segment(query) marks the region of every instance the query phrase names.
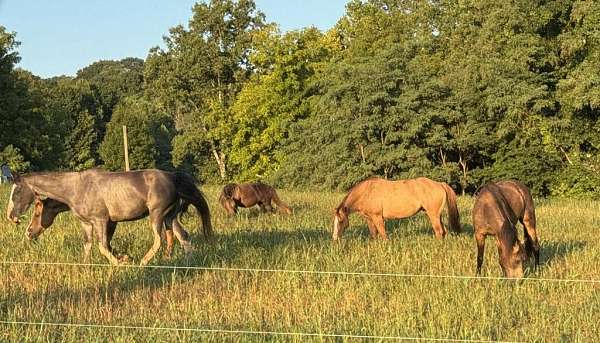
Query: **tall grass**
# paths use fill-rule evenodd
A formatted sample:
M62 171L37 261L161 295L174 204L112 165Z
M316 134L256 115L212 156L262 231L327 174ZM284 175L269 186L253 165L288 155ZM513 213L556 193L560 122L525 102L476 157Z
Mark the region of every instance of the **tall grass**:
M0 320L13 321L268 331L351 334L355 335L522 341L596 341L600 336L600 284L472 279L454 279L296 274L228 271L204 271L77 266L4 265L0 266ZM405 220L387 222L389 242L369 241L365 223L357 216L351 216L351 227L338 245L330 240L332 210L343 194L303 192L279 192L295 211L293 216L262 214L257 210L242 210L238 216L227 217L217 205L217 187L206 187L205 191L209 199L217 237L209 242L203 240L198 218L191 213L184 221L197 249L190 260L186 260L179 245L170 261L157 254L153 265L179 265L393 273L473 276L475 268L475 245L470 224L471 197L458 199L464 234L448 236L443 242L436 240L424 213ZM542 268L528 273L531 278L600 279L600 202L552 199L537 201L538 230L542 248ZM204 333L105 328L86 328L0 324L0 341L170 341L282 341L331 340L323 337ZM24 225L17 227L5 220L0 220L0 261L81 262L83 251L79 223L66 212L34 243L25 239ZM137 264L152 242L151 230L147 219L131 223L120 224L112 244L119 251L128 254ZM490 238L487 243L483 275L501 276L495 244ZM3 212L6 207L7 188L0 188L0 205ZM106 264L94 244L92 262Z

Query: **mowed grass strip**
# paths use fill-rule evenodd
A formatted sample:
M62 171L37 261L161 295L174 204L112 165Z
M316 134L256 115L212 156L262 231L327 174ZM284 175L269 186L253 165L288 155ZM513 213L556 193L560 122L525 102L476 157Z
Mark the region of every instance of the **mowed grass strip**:
M600 284L529 281L445 279L221 271L209 271L71 266L1 265L0 270L0 320L177 328L190 328L460 339L522 341L593 341L600 337ZM204 187L213 215L216 237L208 242L203 239L198 218L193 211L182 220L192 235L197 250L187 262L178 244L170 261L158 253L153 265L186 265L190 266L474 276L475 252L470 215L473 199L465 197L458 199L464 234L448 236L444 241L435 240L429 222L423 213L409 219L387 222L390 242L369 241L365 223L356 215L351 216L351 226L339 244L331 241L332 211L344 194L336 193L279 191L295 212L293 216L262 214L257 210L241 210L239 216L227 217L217 205L218 187ZM538 228L542 244L542 268L528 273L531 278L600 279L600 202L577 200L537 200ZM285 341L328 340L332 338L241 334L225 334L126 329L12 325L1 324L0 341L179 341L192 340L215 341ZM0 261L82 262L82 239L78 223L69 213L60 215L53 226L34 243L24 239L25 222L18 228L4 219L0 225ZM135 222L120 224L112 244L119 251L128 254L136 264L153 242L148 219ZM501 276L495 242L488 238L483 275ZM0 207L5 210L9 189L4 187L0 189ZM94 244L92 263L106 264Z

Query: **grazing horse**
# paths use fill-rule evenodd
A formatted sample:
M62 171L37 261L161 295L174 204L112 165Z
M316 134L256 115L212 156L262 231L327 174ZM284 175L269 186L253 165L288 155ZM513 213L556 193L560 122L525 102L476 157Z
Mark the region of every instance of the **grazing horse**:
M253 206L258 205L263 212L273 211L272 202L276 204L279 211L281 211L287 214L291 214L292 210L279 198L274 188L261 182L256 183L230 184L225 185L219 197L219 201L228 214L233 214L237 213L237 208L240 207L248 208Z
M349 224L348 216L353 212L357 212L366 219L371 238L379 237L387 240L385 229L385 219L393 218L398 219L410 217L421 211L425 211L431 222L435 236L439 239L447 235L447 230L440 219L443 208L447 204L450 229L455 232L460 232L459 214L456 203L456 194L448 184L434 181L423 177L414 179L395 181L390 181L379 178L371 178L360 182L353 187L335 210L334 221L333 240L339 239Z
M497 184L489 183L479 189L476 198L472 214L473 218L474 233L477 245L477 274L480 274L483 261L486 235L495 236L499 253L499 262L506 277L523 277L524 273L523 268L523 264L527 258L527 253L518 238L518 234L515 226L517 218L502 190Z
M35 240L43 232L52 225L57 215L70 210L70 208L65 204L50 198L43 199L36 198L34 201L34 208L29 225L26 230L26 236L31 240ZM172 252L173 242L173 229L166 229L165 234L167 246L165 252L165 256L170 257ZM109 222L107 234L108 236L109 249L114 253L114 251L110 245L116 228L117 222ZM125 255L119 258L125 260L129 258Z
M523 183L513 180L507 180L494 183L499 187L502 194L507 201L514 214L524 228L524 237L525 251L529 257L534 256L535 262L535 267L539 266L540 250L536 226L536 219L534 202L529 190Z
M33 173L28 175L15 177L7 209L7 217L15 223L19 223L19 218L36 198L45 197L53 199L67 206L81 222L84 233L84 260L89 261L92 237L95 232L99 243L99 251L112 263L118 265L119 261L112 252L109 243L109 237L117 222L137 220L149 216L154 235L154 243L142 259L141 264L146 265L160 248L163 225L172 230L188 255L193 250L188 235L177 220L177 215L188 202L195 206L202 219L204 233L208 237L212 232L209 208L204 196L196 186L195 181L189 174L181 172L169 172L157 170L143 170L127 172L108 172L95 169L78 172Z

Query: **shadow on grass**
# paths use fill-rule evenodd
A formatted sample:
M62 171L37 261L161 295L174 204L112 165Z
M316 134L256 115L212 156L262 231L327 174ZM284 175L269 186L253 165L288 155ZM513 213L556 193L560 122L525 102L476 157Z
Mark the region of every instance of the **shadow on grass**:
M554 261L562 259L567 256L571 255L576 252L583 249L587 244L585 241L574 240L564 241L546 241L542 240L540 243L540 267L545 268L549 267Z

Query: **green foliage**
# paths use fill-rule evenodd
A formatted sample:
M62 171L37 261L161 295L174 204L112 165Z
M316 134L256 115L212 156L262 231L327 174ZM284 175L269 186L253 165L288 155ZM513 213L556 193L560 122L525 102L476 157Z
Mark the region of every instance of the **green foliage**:
M117 61L108 60L95 62L88 66L78 71L76 79L88 81L95 91L97 95L102 112L101 122L100 137L104 134L104 125L110 121L115 107L123 98L130 96L138 95L143 92L143 79L144 61L137 58L127 58Z
M203 141L199 146L209 145L218 167L221 178L227 178L227 161L230 150L233 125L230 108L243 84L251 75L253 68L248 59L252 46L252 37L254 32L263 26L264 17L262 13L258 12L253 1L213 0L207 3L199 2L193 8L193 15L188 25L189 29L179 26L172 28L169 36L165 38L166 50L156 48L152 49L146 63L145 72L146 96L155 100L172 116L180 135L192 135L189 139ZM206 166L197 166L198 170Z
M141 98L135 97L129 97L120 102L115 109L112 119L107 126L106 134L100 148L100 154L108 170L125 170L123 142L123 125L127 126L129 153L129 162L131 170L151 168L171 169L171 141L173 133L173 125L171 119L152 103Z
M3 149L0 153L0 159L1 163L5 163L9 166L11 171L21 173L29 170L31 166L30 162L26 161L18 148L13 147L12 145L9 145Z
M250 58L258 69L256 75L243 87L231 109L235 131L233 135L230 161L237 172L237 180L254 180L271 176L279 167L276 153L283 145L284 139L288 136L289 126L294 122L309 115L309 109L305 100L307 84L314 75L317 65L331 55L330 51L323 42L324 36L316 29L312 28L301 31L290 32L281 36L274 30L266 29L257 34L254 51Z
M578 163L565 167L557 173L551 185L551 194L557 196L581 198L587 198L600 199L600 163L596 162L597 163Z
M16 35L0 29L0 129L0 149L12 144L33 169L83 169L103 162L98 153L99 141L105 141L103 158L110 169L121 169L120 123L131 125L140 150L135 153L138 166L176 167L192 171L201 179L219 182L263 179L285 187L346 188L373 174L392 179L426 176L449 183L460 192L472 192L485 182L506 178L522 180L538 195L593 196L598 192L596 174L600 152L600 82L597 71L600 67L600 4L581 0L500 2L489 0L448 1L406 1L354 0L347 3L345 15L326 33L312 27L282 34L275 24L267 24L252 0L212 0L194 5L188 26L173 27L164 39L165 48L153 48L145 61L133 58L116 61L99 61L79 71L75 79L64 77L44 80L13 68L18 61ZM110 135L104 132L108 121L114 122ZM120 106L119 118L111 120L115 108Z
M96 91L88 81L64 77L46 81L45 107L48 117L54 121L65 120L61 125L64 151L60 166L68 170L83 170L96 166L99 158L98 149L102 128L102 110Z

